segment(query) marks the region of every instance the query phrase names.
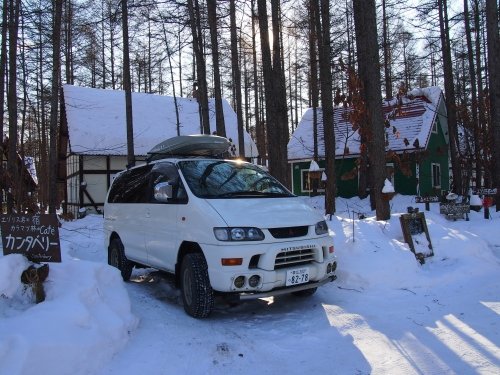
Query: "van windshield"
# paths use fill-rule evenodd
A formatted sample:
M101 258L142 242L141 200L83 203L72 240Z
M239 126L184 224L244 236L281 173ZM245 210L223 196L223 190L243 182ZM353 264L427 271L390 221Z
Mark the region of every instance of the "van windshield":
M260 168L249 163L223 160L192 160L179 162L180 168L185 179L190 189L196 196L204 198L212 198L269 197L289 197L294 196L284 186L273 177Z

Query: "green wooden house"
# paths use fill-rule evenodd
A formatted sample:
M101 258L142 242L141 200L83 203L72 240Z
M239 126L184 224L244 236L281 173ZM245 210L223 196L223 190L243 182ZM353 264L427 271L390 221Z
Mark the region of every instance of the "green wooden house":
M444 191L449 190L449 158L447 117L444 97L441 90L436 87L414 89L405 96L382 103L385 120L385 134L387 155L394 155L387 158L387 178L391 181L397 193L407 195L439 195ZM317 108L318 138L318 163L322 177L318 180L318 172L311 168L313 157L313 108L306 111L288 144L288 158L291 171L293 192L298 195L311 195L314 183L318 187L317 191L321 193L325 178L329 178L328 171L324 171L325 162L323 121L321 108ZM349 121L350 107L335 107L334 112L334 123L336 151L336 169L337 195L343 197L352 197L358 194L358 175L356 162L360 154L360 138L358 132Z

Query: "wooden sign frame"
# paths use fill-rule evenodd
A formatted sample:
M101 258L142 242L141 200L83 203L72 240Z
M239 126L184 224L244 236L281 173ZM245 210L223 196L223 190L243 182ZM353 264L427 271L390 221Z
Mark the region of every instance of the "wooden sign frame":
M424 258L429 257L434 255L433 249L428 229L426 222L424 212L413 212L415 213L402 214L400 217L400 221L405 242L409 245L410 249L415 255L416 259L422 264L426 262ZM414 241L412 236L415 235L420 234L425 232L425 236L428 242L429 252L425 254L421 252L417 252Z

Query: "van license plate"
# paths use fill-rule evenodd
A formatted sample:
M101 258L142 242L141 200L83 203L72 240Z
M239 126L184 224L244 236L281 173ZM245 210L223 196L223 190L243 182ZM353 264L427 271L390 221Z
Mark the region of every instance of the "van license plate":
M306 267L287 271L286 278L286 286L289 286L301 284L309 282L309 268Z

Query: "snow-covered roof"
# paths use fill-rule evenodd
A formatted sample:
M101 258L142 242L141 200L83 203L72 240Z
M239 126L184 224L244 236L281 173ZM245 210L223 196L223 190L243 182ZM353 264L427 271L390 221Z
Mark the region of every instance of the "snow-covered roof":
M443 104L443 95L438 86L413 90L406 96L382 103L385 122L386 144L386 149L399 152L426 148L429 140L433 125L438 115L443 119L445 108ZM360 138L358 130L354 130L349 118L352 107L334 107L334 125L336 144L336 157L345 155L346 157L360 155ZM303 116L297 128L293 134L288 144L288 160L294 160L312 159L313 155L313 109L309 108ZM317 108L318 126L318 157L324 157L325 153L324 149L323 120L321 108Z
M35 161L34 157L26 157L28 156L24 157L24 163L28 172L36 185L38 184L38 179L36 169Z
M69 136L69 143L70 151L74 153L102 155L127 155L127 145L125 105L125 91L88 88L69 85L64 85L63 89ZM173 97L141 93L132 93L134 140L135 155L145 155L153 146L166 139L177 136L177 123ZM177 102L180 121L180 135L200 134L200 121L197 101L194 99L178 97ZM226 136L231 139L235 146L238 155L238 141L237 118L235 113L227 101L223 99L223 107L226 129ZM258 154L256 145L248 133L244 132L245 142L245 157L254 157ZM212 133L216 130L215 111L215 102L212 98L209 102L210 120L210 126Z

